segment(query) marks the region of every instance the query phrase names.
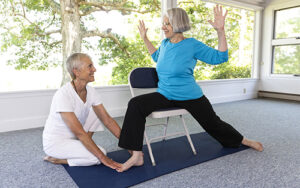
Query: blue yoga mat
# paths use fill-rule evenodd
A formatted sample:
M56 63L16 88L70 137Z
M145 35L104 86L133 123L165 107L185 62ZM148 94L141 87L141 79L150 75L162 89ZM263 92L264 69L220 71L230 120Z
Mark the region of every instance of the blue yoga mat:
M67 165L63 165L72 178L80 188L88 188L99 187L103 188L107 187L112 188L118 188L132 186L151 179L188 167L210 160L247 149L247 147L243 145L238 148L224 148L214 139L205 132L191 135L197 154L198 155L193 154L189 144L185 136L167 140L151 144L152 146L153 154L157 165L153 167L149 156L147 147L144 145L143 149L144 155L144 165L140 167L133 167L127 171L119 173L103 165L84 167L70 167ZM118 162L124 163L130 156L126 150L122 150L109 153L108 156Z

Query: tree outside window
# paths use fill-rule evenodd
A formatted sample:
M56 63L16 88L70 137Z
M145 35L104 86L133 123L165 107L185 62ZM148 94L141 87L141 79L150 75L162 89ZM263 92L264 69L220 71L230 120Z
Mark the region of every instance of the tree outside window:
M275 28L274 37L272 41L273 49L273 55L272 74L287 74L291 75L295 74L300 75L300 7L294 7L275 11Z
M92 1L70 0L66 1L60 0L2 0L0 4L0 19L1 55L6 61L0 63L1 72L5 66L5 75L0 82L0 91L34 89L57 88L69 80L64 63L67 57L74 52L82 52L90 54L97 65L96 82L92 85L112 85L127 84L127 76L132 69L143 66L155 66L138 33L137 26L139 19L143 19L149 29L149 37L156 47L159 47L161 40L161 0L98 0ZM212 66L199 62L195 70L195 79L200 80L236 78L246 78L251 76L254 12L241 9L226 7L229 11L226 28L229 47L229 62L216 66ZM217 47L217 38L216 33L207 21L213 14L212 8L213 4L200 1L188 1L178 0L178 7L182 7L187 11L192 22L192 29L186 36L193 37L212 47ZM32 74L36 76L30 82L37 85L31 88L25 80ZM13 74L9 74L10 69L16 69ZM4 88L11 85L11 89Z
M253 60L253 47L254 25L254 12L252 11L224 6L223 8L228 10L228 14L226 18L225 27L229 51L229 62L218 65L209 65L202 62L198 62L194 73L196 80L230 79L237 78L251 78L251 68ZM186 10L191 20L192 27L191 31L186 34L190 37L193 37L201 41L207 45L216 49L218 44L218 40L216 32L208 22L208 20L213 19L213 12L212 10L215 4L201 1L190 1L178 0L178 6Z

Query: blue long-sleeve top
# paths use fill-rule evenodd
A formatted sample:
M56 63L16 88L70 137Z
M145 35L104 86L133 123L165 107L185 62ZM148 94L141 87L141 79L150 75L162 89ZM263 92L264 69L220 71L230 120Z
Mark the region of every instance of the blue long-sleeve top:
M152 56L153 60L157 63L156 69L158 74L159 79L157 92L158 92L170 100L177 100L179 101L196 99L202 97L203 95L202 89L200 87L196 82L193 73L198 59L206 63L214 65L222 63L228 61L228 50L224 52L221 52L208 46L197 40L193 38L188 38L176 43L171 43L169 39L164 39L161 44L158 50L153 53Z

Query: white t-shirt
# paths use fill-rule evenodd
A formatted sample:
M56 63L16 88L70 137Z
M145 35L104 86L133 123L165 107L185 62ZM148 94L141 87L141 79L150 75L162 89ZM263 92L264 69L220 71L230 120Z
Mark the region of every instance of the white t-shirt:
M74 139L76 137L65 123L62 118L60 112L74 112L76 116L82 125L86 132L89 131L95 132L93 131L104 130L100 123L98 128L92 128L95 130L85 130L89 128L84 126L92 106L96 106L103 103L100 97L97 93L95 89L89 86L86 86L87 94L86 102L84 103L77 93L75 91L73 87L70 82L59 89L55 94L52 100L52 102L49 115L44 128L43 137L45 139L50 140L54 138L68 139L69 138Z

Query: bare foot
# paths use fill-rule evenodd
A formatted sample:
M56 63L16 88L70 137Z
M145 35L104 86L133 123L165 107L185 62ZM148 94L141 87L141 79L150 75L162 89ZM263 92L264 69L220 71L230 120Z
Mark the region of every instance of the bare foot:
M53 157L47 156L45 156L44 159L44 161L46 161L50 162L54 164L68 164L67 160L65 159L58 159Z
M133 151L132 155L126 162L122 164L122 167L117 169L118 172L123 172L127 170L133 166L142 166L144 163L143 157L143 153L140 151Z
M259 142L247 139L248 138L244 138L242 141L242 144L250 147L258 151L262 152L264 150L263 145Z

